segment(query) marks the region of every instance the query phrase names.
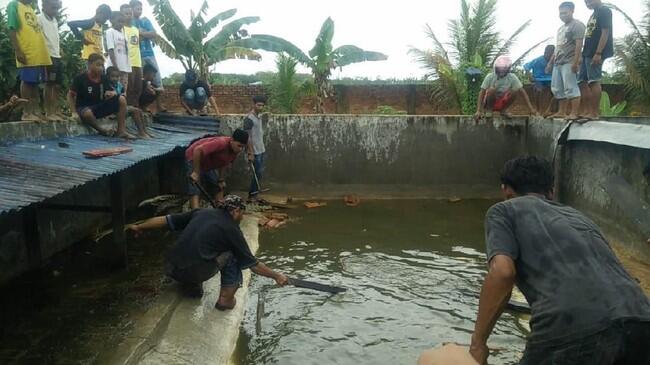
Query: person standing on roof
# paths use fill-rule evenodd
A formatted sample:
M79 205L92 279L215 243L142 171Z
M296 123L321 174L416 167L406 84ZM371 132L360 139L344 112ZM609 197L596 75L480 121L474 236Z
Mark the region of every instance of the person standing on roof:
M94 17L86 20L72 21L68 22L68 25L71 31L76 38L83 41L83 47L81 55L81 59L88 61L91 54L95 54L104 55L103 46L103 27L107 20L111 18L112 12L109 6L105 4L101 4L97 9Z
M550 89L551 85L552 73L547 71L547 67L551 62L555 49L555 45L547 45L544 51L544 54L525 64L523 67L527 74L530 81L534 83L534 93L535 105L538 111L540 111L544 108L543 103L545 93Z

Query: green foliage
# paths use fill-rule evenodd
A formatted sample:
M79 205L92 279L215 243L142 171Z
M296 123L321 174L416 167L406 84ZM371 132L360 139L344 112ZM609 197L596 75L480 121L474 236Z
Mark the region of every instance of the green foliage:
M72 82L74 78L82 72L86 67L85 62L81 57L82 43L74 37L74 35L69 31L62 31L60 34L60 39L62 54L62 58L61 58L63 70L63 77L64 75L63 84L64 90L66 90Z
M261 18L254 16L230 20L236 13L237 9L230 9L220 13L211 18L207 19L208 1L205 0L197 13L191 12L190 26L186 27L180 18L176 13L169 0L147 0L153 8L154 15L166 38L158 37L156 42L164 53L171 58L180 60L186 70L191 69L197 70L202 79L209 80L209 67L217 63L230 59L237 59L260 60L262 56L250 48L235 44L236 41L249 38L248 32L243 28L247 25L258 22ZM211 36L214 30L223 22L228 21L215 34Z
M608 92L603 91L601 96L600 105L600 114L607 117L620 116L623 114L627 106L627 102L623 101L612 106Z
M320 113L324 112L324 101L333 94L333 88L330 82L331 73L335 68L366 61L375 61L386 60L387 56L378 52L366 51L356 46L346 45L335 48L332 43L335 29L333 20L328 17L323 24L312 49L306 54L292 43L280 38L269 35L253 35L249 38L237 42L237 44L254 49L261 49L273 52L285 52L298 62L311 69L315 84L317 101L315 110Z
M14 53L9 36L9 32L7 24L6 14L0 9L0 103L1 103L9 99L15 88L17 72Z
M530 24L530 20L526 21L507 39L501 39L501 35L495 30L496 20L497 0L461 0L461 13L457 19L453 19L448 22L448 30L451 41L447 44L443 44L435 34L432 28L427 24L425 28L425 34L432 42L434 46L430 49L420 49L412 47L409 51L416 61L420 63L426 71L425 79L431 81L431 99L435 104L449 106L462 114L472 114L475 110L481 82L485 75L492 72L494 62L500 55L507 55L519 36L525 31ZM513 67L517 66L529 53L547 40L546 39L531 47L513 63ZM482 76L467 76L467 71L471 68L482 71Z
M284 53L278 53L276 60L277 72L272 79L270 88L271 94L269 105L274 113L291 114L295 114L298 110L302 98L312 93L313 88L313 84L310 79L301 83L298 79L296 69L299 61Z
M608 4L606 5L621 13L634 30L631 33L618 40L616 46L617 53L616 56L618 65L626 71L622 74L623 78L623 82L626 86L628 93L628 99L642 102L646 105L650 105L650 0L643 0L647 10L640 25L635 23L630 16L615 5Z
M374 114L385 115L403 115L407 114L407 112L402 110L398 110L391 106L385 105L379 105L374 112Z

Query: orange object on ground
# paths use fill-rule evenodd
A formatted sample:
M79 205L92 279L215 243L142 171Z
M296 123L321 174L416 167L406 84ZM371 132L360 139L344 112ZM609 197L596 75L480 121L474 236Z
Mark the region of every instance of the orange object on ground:
M359 205L361 200L360 199L359 197L351 195L349 195L344 197L344 201L347 206L354 207Z
M306 202L305 201L304 206L310 209L315 208L322 207L327 205L327 203L311 202Z
M87 151L84 151L83 154L88 157L94 158L98 158L118 155L128 153L133 151L133 149L129 147L114 147L116 148L103 149L99 149Z

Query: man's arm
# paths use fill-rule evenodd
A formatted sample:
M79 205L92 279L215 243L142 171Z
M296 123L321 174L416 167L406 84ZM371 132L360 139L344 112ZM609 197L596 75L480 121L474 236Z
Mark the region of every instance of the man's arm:
M479 94L477 102L477 107L475 115L475 119L476 117L477 119L481 117L483 113L483 102L485 97L486 91L486 90L482 88Z
M213 96L210 96L209 99L210 104L214 111L215 115L220 115L220 111L217 105L216 101Z
M583 38L575 39L576 51L574 55L572 66L572 72L577 74L580 68L581 54L582 53L576 50L581 50L583 46L584 40Z
M141 23L143 27L139 29L140 38L155 40L157 34L149 20L145 18L146 19L142 19Z
M609 35L611 30L608 28L603 28L601 34L597 48L595 53L592 59L592 64L602 64L602 53L607 43Z
M244 130L249 133L249 141L252 140L252 131L254 124L252 120L248 117L247 116L244 120L243 125ZM254 159L254 152L253 148L252 143L248 143L247 148L248 160L252 162Z
M275 280L278 285L283 286L288 284L288 278L284 275L280 273L274 271L261 262L258 262L255 266L251 267L251 271L259 275L270 278Z
M516 272L514 261L509 256L496 254L490 262L489 270L481 290L478 314L473 335L471 340L470 353L479 364L486 364L489 353L487 346L488 339L497 321L501 315L510 297L515 282Z
M527 93L523 87L519 89L519 91L522 95L532 115L537 113L537 111L534 106L533 106Z
M131 224L126 226L126 229L132 231L136 237L140 236L145 230L159 229L168 226L166 216L159 216L157 217L151 218L139 224Z
M203 150L202 146L197 146L193 151L192 161L193 163L193 170L190 177L195 181L199 183L199 179L201 170L201 160L203 156Z
M94 22L94 20L90 19L89 20L85 20L71 21L67 23L70 30L76 38L81 40L84 38L82 33L81 32L82 30L86 30L92 27Z
M548 74L550 74L552 72L554 63L555 63L557 51L555 51L552 56L550 60L548 62L545 68L545 72ZM577 51L576 53L578 53Z

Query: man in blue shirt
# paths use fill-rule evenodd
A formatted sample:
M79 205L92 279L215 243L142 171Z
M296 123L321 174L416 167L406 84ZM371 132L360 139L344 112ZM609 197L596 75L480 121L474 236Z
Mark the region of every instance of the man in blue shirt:
M153 48L157 34L151 22L148 18L142 16L142 2L139 0L131 0L129 3L133 12L133 22L135 26L139 28L140 40L140 50L143 68L147 64L152 66L156 70L161 71L157 64ZM157 72L155 76L154 83L156 85L161 89L163 88L160 72Z
M547 73L547 66L551 59L555 51L555 45L549 45L545 47L544 55L533 60L523 66L528 76L530 81L534 83L534 95L536 107L541 113L542 107L543 97L546 90L550 90L551 81L552 77L552 73Z

